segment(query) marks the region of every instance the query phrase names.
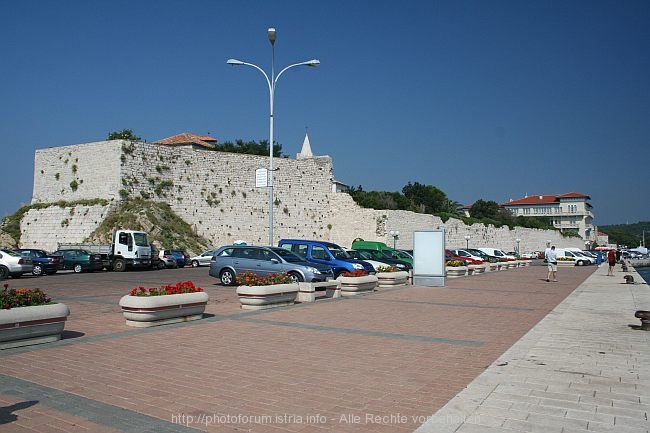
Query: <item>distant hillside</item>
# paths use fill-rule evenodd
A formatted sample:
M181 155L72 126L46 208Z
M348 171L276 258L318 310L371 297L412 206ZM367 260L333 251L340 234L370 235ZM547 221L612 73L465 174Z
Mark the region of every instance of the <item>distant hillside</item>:
M650 245L650 221L645 221L632 224L623 224L599 226L598 231L609 234L609 242L613 244L624 245L632 248L638 246L642 243L644 231L645 231L645 238L646 246Z

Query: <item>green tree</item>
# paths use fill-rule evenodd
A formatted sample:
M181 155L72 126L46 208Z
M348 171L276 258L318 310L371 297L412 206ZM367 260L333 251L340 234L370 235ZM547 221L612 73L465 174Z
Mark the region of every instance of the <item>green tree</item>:
M406 198L410 201L411 205L410 210L422 213L432 213L441 212L445 207L445 205L448 199L445 193L434 186L421 184L417 182L412 183L408 182L406 186L403 187L402 192Z
M107 140L116 140L121 139L135 141L141 141L142 139L134 134L134 132L130 129L124 129L120 131L116 131L109 133Z
M481 219L486 218L500 221L502 216L499 204L493 201L487 201L479 199L471 206L470 211L470 217L475 218Z
M215 150L224 152L248 154L264 156L269 155L268 140L261 140L259 143L254 141L245 141L241 139L237 139L234 143L230 141L225 141L222 143L215 145ZM287 157L282 154L282 145L274 142L273 153L275 157Z

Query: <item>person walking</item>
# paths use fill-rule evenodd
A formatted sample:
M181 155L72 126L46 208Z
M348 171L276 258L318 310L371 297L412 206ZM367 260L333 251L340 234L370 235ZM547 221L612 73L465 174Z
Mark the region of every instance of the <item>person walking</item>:
M557 254L555 250L555 246L551 246L550 250L546 250L546 259L548 267L548 272L546 281L549 282L551 281L551 277L554 282L557 282Z
M600 268L603 260L602 253L601 251L598 251L597 256L597 267Z
M607 258L609 266L608 271L608 276L614 276L613 271L614 271L614 267L616 263L616 251L614 250L609 250L607 254Z

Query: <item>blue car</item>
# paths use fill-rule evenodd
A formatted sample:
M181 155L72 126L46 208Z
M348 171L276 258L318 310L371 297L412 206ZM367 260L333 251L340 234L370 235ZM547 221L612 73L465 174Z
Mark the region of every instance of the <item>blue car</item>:
M371 264L365 261L352 258L345 250L336 244L324 241L292 239L282 239L277 246L291 251L304 258L309 262L329 265L333 272L335 279L342 273L347 271L364 270L370 274L375 274L375 269Z
M189 262L189 256L179 249L171 249L167 250L163 250L163 256L172 256L176 261L178 267L185 267Z

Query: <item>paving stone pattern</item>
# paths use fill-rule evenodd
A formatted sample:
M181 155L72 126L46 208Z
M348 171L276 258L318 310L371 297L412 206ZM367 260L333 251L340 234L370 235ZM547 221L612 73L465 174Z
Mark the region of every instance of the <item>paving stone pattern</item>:
M598 373L619 372L619 385L599 383L584 371L584 346L571 334L546 325L549 311L554 318L575 304L559 304L587 278L598 278L594 267L562 270L559 283L545 283L545 267L534 266L447 281L446 288L406 287L383 290L367 296L325 300L281 309L247 312L240 310L233 287L216 286L204 268L142 273L142 285L150 286L160 279L181 276L203 286L211 297L204 320L144 329L127 328L116 303L132 286L133 273L118 274L67 275L21 280L21 286L48 286L49 295L69 305L71 313L62 342L0 351L0 432L141 432L145 431L276 432L387 432L440 431L422 424L470 384L485 391L485 374L502 375L504 371L524 371L491 388L492 400L480 406L481 424L455 425L473 432L491 428L529 428L537 417L563 413L561 419L571 419L570 428L583 429L588 421L582 413L595 413L593 421L606 426L632 422L641 412L633 377L645 380L638 369L639 357L616 353L633 343L613 335L593 345L607 354L590 353L598 362ZM572 381L548 377L528 382L525 372L540 370L539 362L572 372L553 373L570 376ZM506 351L543 319L531 333L542 346L531 346L526 353L514 355ZM609 412L594 409L602 399L612 402ZM598 334L604 329L579 325L588 334ZM592 383L591 400L584 401L584 387ZM630 372L620 377L620 360ZM555 363L561 357L573 359L572 363ZM643 338L640 331L628 331L636 339ZM609 308L614 311L623 300L615 300ZM506 369L495 365L507 361Z

